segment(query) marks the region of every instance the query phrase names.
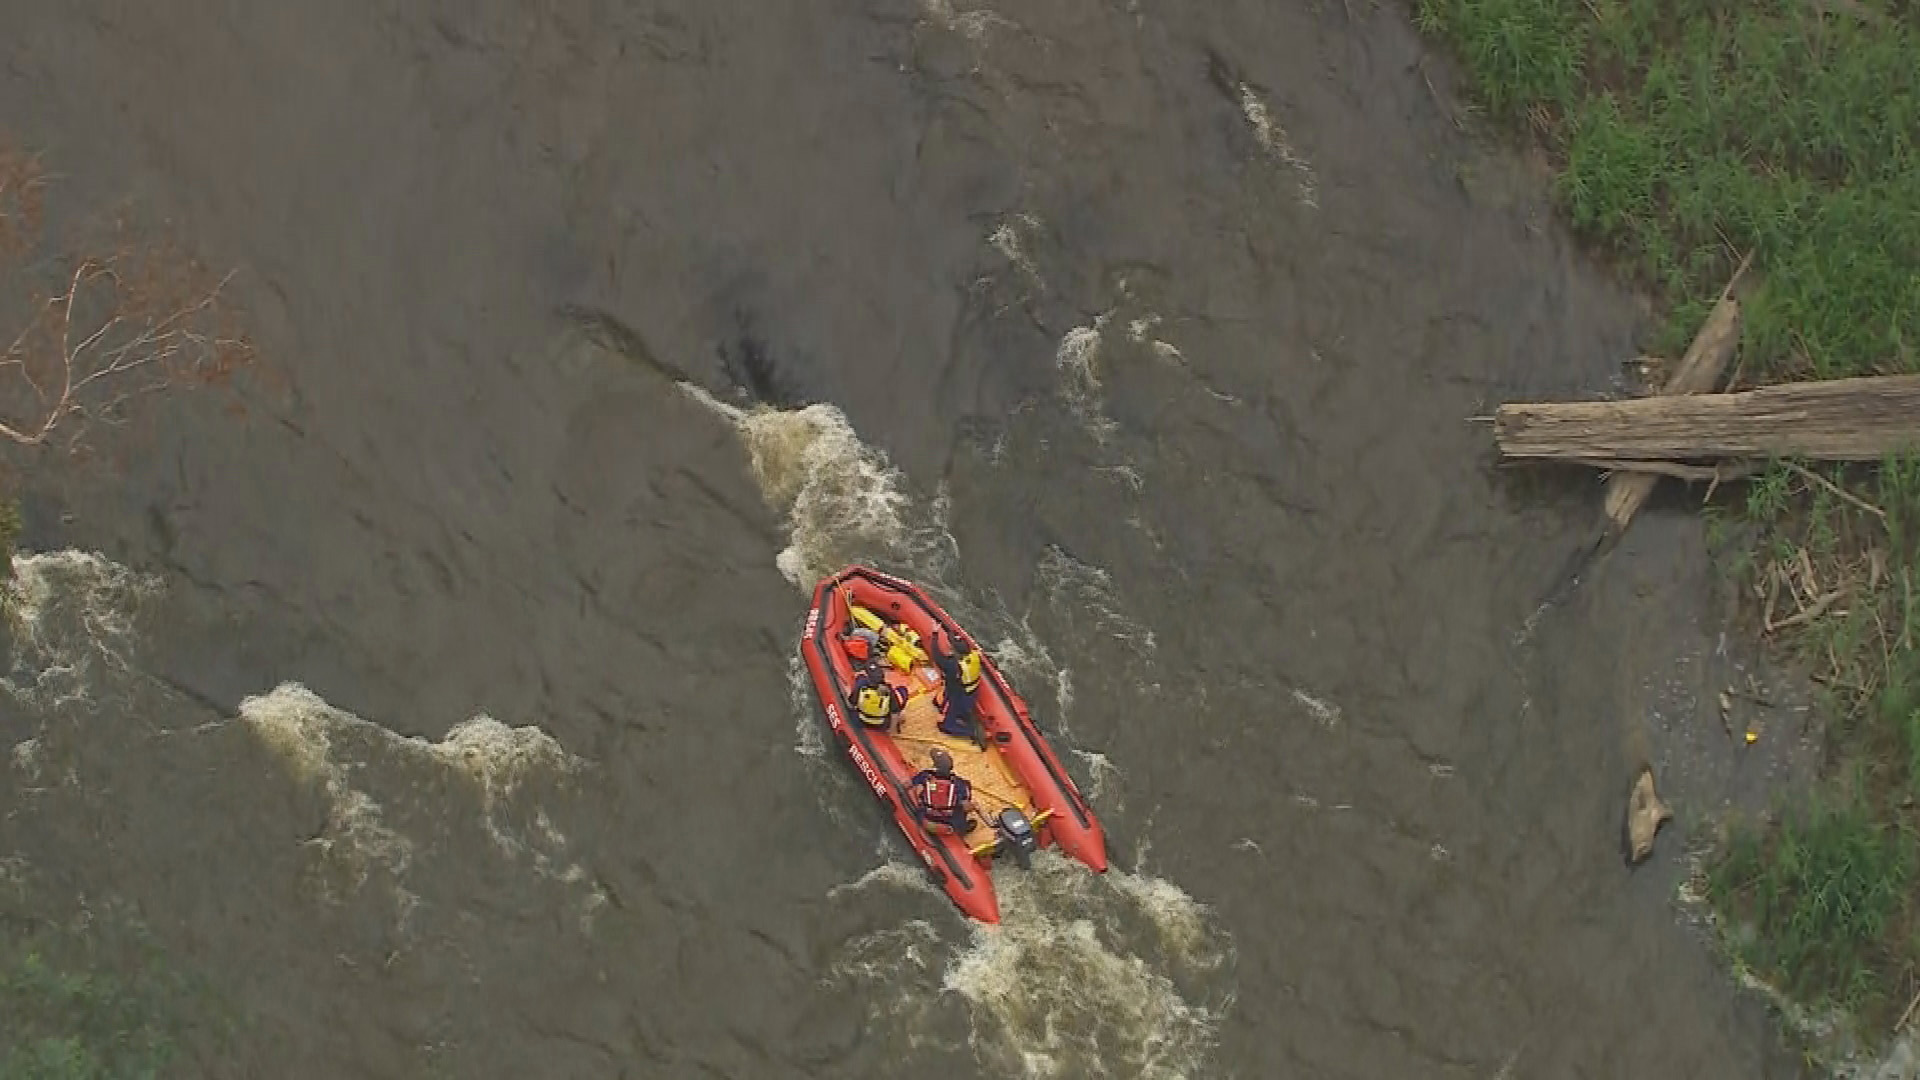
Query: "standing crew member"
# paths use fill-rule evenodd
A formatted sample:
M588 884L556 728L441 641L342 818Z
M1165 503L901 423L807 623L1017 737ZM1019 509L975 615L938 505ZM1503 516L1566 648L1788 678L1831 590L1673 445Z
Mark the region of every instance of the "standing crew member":
M939 724L939 730L948 735L984 741L984 737L976 729L975 700L981 677L981 659L979 653L964 641L960 643L958 653L946 652L936 640L933 659L943 676L942 701L942 719ZM946 635L941 635L941 640L947 640Z
M964 836L976 826L967 813L972 809L971 785L965 778L954 773L951 756L946 750L936 747L930 753L932 768L917 773L909 782L909 787L924 819L939 828Z

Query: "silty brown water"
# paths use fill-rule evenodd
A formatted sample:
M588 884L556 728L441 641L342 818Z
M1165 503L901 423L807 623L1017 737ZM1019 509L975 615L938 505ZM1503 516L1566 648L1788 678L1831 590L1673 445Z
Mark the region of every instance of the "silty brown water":
M1651 527L1630 557L1689 568L1652 595L1604 581L1530 623L1590 523L1590 491L1495 477L1470 417L1499 395L1587 393L1633 353L1637 310L1554 229L1534 178L1476 150L1445 120L1442 78L1395 8L1260 2L485 4L240 8L192 3L6 12L4 114L87 201L130 193L175 218L216 263L239 264L264 351L289 382L235 421L204 400L169 404L111 481L96 472L34 492L31 541L101 550L27 560L8 722L20 784L1 836L29 893L131 896L173 949L244 1003L248 1035L214 1075L898 1076L920 1066L976 1076L1789 1076L1758 1007L1739 1001L1665 901L1670 883L1620 869L1617 819L1631 765L1620 723L1706 625L1687 526ZM1043 713L1110 828L1120 869L1099 880L1052 861L1008 881L1007 926L970 928L919 881L886 823L822 746L793 649L811 578L857 557L923 578L977 630Z

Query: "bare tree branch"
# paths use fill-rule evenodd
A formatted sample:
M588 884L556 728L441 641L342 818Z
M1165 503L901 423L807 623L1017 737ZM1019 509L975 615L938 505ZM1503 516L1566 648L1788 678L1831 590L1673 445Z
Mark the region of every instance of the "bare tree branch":
M115 231L105 255L91 254L71 260L63 291L26 305L22 325L0 357L0 438L26 447L47 444L60 434L72 449L91 422L118 423L132 398L177 386L219 381L253 359L253 350L225 299L232 274L215 279L194 261L157 241L136 241L123 222ZM8 261L38 246L44 178L35 159L0 151L0 288L30 287L33 275L19 265L45 265L45 260ZM0 300L0 312L19 309Z

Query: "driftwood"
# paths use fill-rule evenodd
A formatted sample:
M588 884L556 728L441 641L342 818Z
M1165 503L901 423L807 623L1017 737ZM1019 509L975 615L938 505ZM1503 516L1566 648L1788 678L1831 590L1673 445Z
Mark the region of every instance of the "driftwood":
M1642 766L1630 790L1625 822L1628 861L1630 865L1643 861L1652 851L1656 835L1660 828L1674 817L1672 810L1657 794L1651 766Z
M1689 395L1707 393L1714 390L1740 338L1740 310L1731 290L1748 267L1749 254L1723 290L1719 300L1660 393L1664 395ZM1603 507L1610 528L1616 532L1623 532L1654 489L1659 477L1650 472L1636 473L1617 470L1608 480Z
M1825 460L1870 461L1920 449L1920 376L1901 375L1791 383L1737 393L1653 397L1621 401L1504 405L1495 411L1495 438L1503 455L1514 458L1656 460L1791 457Z

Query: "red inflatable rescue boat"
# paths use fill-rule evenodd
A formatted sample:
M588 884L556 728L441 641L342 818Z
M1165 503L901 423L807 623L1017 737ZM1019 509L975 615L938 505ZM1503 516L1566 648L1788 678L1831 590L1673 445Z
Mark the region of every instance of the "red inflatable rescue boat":
M884 803L932 876L965 914L988 923L999 922L999 908L989 870L995 858L1008 855L1024 866L1034 849L1047 845L1101 873L1108 868L1103 829L1031 719L1026 705L983 652L917 585L858 565L821 581L816 589L800 646L829 727L875 795ZM912 777L929 766L935 747L947 749L955 772L970 783L978 822L964 836L924 821L908 788ZM935 651L958 652L963 644L976 650L981 661L974 712L977 728L971 739L940 731L943 679L933 660ZM877 673L905 706L886 724L868 723L854 706L855 681L863 671Z

